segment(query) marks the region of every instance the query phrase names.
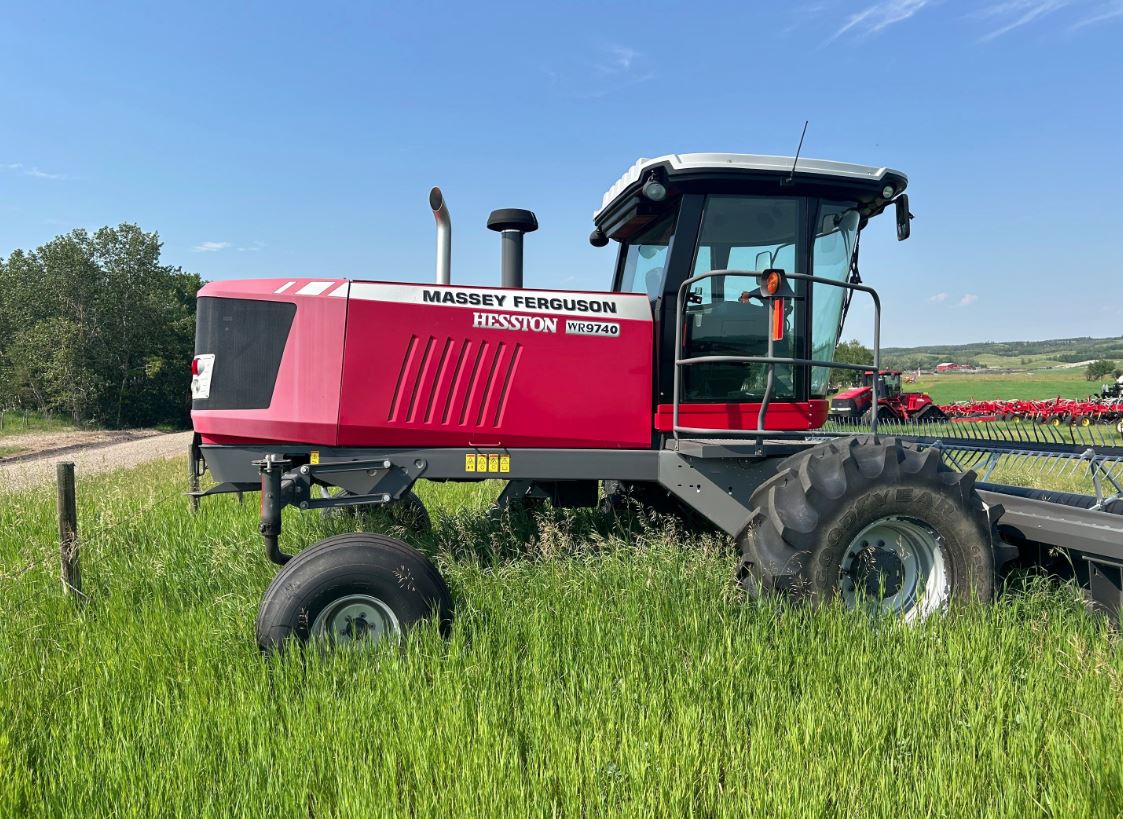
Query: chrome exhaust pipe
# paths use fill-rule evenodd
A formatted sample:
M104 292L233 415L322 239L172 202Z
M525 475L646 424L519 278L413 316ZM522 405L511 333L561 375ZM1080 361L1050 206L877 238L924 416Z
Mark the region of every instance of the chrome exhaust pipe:
M429 196L429 203L433 213L437 227L436 246L436 283L440 285L448 285L451 281L451 219L447 204L439 187L432 187Z

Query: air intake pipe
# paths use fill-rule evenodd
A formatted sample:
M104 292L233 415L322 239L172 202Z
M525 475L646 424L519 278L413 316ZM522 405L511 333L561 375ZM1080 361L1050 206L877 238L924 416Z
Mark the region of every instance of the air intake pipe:
M487 228L501 233L502 260L501 287L506 288L523 288L523 234L539 229L535 214L528 210L509 208L494 210L490 215L487 222Z
M437 229L436 242L436 283L440 285L448 285L451 281L451 220L449 211L442 192L439 187L432 187L429 196L429 203L434 215Z

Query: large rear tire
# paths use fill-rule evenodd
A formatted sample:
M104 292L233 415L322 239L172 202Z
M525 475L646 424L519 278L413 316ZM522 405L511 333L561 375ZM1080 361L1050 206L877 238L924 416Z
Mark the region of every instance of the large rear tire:
M779 465L777 474L757 488L751 499L752 512L745 532L738 538L743 552L739 576L744 587L755 596L775 591L820 604L840 599L849 607L898 614L911 623L947 608L952 602L990 601L996 589L996 562L992 519L974 487L975 473L950 470L934 449L921 450L894 439L879 439L866 436L826 443L788 458Z
M328 538L294 556L278 573L264 595L255 627L259 646L265 653L281 650L291 643L306 643L314 639L329 645L369 643L398 638L411 627L433 617L446 636L451 626L453 608L449 590L436 567L427 557L400 540L383 535L366 533L350 533Z

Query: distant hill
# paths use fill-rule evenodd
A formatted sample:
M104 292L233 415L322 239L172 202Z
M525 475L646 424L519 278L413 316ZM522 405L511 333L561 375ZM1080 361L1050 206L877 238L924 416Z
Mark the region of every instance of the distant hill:
M957 345L937 345L906 348L900 347L882 348L882 360L885 366L898 369L932 369L937 363L954 362L989 368L1033 369L1079 364L1087 361L1107 358L1123 366L1123 336L1110 338L1097 338L1085 337L1036 341L987 342Z

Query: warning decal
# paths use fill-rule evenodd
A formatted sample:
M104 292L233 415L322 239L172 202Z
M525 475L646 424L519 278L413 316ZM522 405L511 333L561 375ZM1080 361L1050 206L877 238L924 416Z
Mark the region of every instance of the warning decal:
M465 453L464 473L483 474L506 474L510 472L511 456L504 453Z

